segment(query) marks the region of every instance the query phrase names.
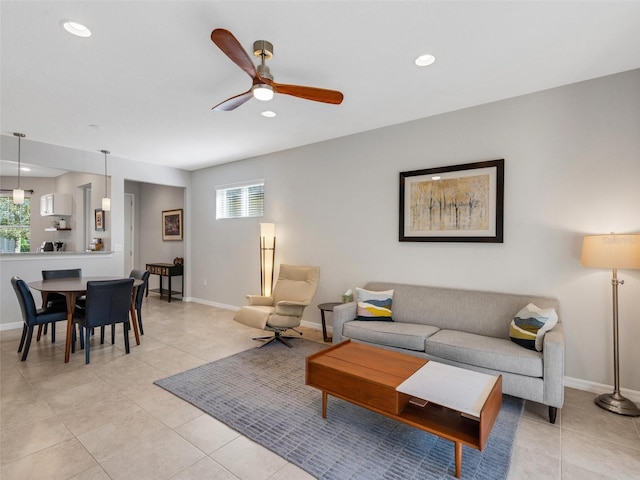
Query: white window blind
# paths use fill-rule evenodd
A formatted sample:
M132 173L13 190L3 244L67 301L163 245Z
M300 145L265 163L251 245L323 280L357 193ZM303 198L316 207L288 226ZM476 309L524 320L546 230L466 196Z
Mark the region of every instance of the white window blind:
M258 217L263 216L264 208L264 182L244 185L216 188L216 219L251 217Z

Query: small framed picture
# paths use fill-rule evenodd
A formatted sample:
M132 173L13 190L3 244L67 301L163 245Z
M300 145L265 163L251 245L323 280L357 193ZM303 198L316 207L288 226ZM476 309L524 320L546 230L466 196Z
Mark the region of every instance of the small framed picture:
M181 209L162 211L162 240L183 240L183 210Z
M105 222L104 211L101 209L95 209L95 230L98 231L105 231Z

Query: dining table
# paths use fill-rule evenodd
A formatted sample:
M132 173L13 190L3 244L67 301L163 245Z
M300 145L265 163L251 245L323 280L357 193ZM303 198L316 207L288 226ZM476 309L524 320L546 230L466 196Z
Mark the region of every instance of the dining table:
M47 299L49 293L59 293L65 295L67 310L67 323L65 353L65 363L69 363L73 328L73 318L75 310L77 297L85 295L87 291L87 283L93 281L102 281L123 279L120 277L69 277L55 279L34 281L29 283L29 287L41 292L43 305L46 305ZM134 279L130 308L131 321L133 328L137 345L140 345L139 331L135 306L135 300L137 289L144 284L144 280Z

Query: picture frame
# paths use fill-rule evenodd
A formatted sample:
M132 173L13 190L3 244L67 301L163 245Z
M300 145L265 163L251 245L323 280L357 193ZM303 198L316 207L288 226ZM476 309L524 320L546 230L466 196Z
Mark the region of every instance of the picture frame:
M101 209L95 209L95 231L105 231L106 229L105 215L103 210Z
M503 243L504 177L504 159L470 163L403 172L399 173L399 242L470 242Z
M164 241L183 240L183 209L175 209L171 210L162 211L162 238Z

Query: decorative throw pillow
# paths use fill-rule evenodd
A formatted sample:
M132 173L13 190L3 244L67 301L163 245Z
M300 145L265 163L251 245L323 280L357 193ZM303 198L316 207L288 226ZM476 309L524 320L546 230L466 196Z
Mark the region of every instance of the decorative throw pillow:
M357 319L362 320L393 321L392 316L392 308L393 290L381 291L371 291L360 288L356 288L357 296Z
M510 325L510 337L512 341L526 348L538 351L542 351L543 347L543 341L545 333L553 328L558 323L558 317L556 312L553 308L545 309L541 309L532 303L530 303L516 314Z

